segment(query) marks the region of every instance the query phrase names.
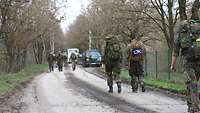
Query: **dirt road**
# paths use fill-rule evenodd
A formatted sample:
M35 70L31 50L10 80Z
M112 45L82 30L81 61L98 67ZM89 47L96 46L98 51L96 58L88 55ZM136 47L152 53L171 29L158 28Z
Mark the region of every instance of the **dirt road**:
M136 93L132 93L130 86L123 84L123 90L122 94L116 94L116 85L114 88L115 93L111 94L107 93L106 81L85 71L84 69L78 68L74 71L68 68L64 72L60 72L44 73L40 75L31 83L26 88L21 91L20 95L17 99L13 100L13 103L16 102L19 104L14 104L5 112L1 112L0 108L0 113L155 113L153 112L162 113L187 113L187 108L186 103L178 99L171 98L164 95L160 93L149 91L142 93L143 92ZM18 109L12 111L13 106L20 105ZM10 99L15 98L14 96Z
M90 96L85 90L75 86L69 81L69 77L73 75L69 74L65 76L63 72L55 72L51 73L46 73L41 75L33 81L33 83L25 90L26 94L23 100L25 104L26 102L26 107L19 112L24 113L124 113L116 109L114 109L108 105L95 99L96 98L92 98L88 97ZM79 89L81 90L76 90Z
M129 85L123 84L122 87L123 87L123 91L122 94L117 94L117 89L116 84L114 88L115 93L111 95L117 98L119 98L132 105L134 105L140 108L142 108L150 111L154 111L160 113L187 113L187 107L186 102L185 102L180 99L176 98L172 98L165 95L164 94L152 91L148 91L144 93L141 92L137 93L133 93L131 92L131 88ZM84 70L79 68L79 69L74 72L73 73L77 79L79 79L90 85L102 91L107 91L106 81L85 71Z

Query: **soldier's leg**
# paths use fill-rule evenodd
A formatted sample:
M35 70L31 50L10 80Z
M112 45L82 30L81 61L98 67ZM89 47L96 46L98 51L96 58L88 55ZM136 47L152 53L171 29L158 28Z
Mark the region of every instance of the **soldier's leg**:
M136 70L135 65L131 63L129 71L129 74L131 78L131 82L132 90L133 92L137 92L138 88L138 82L137 84L138 80L136 79L138 79L135 72L136 72Z
M61 71L63 71L63 64L61 64Z
M107 84L109 88L109 91L107 92L112 93L113 91L113 81L112 72L107 72Z
M51 73L51 65L49 63L49 70Z
M131 77L131 82L132 90L133 92L137 92L138 88L138 78L134 73Z
M142 92L146 92L145 91L144 79L144 75L140 75L139 78L139 83L142 89Z
M51 67L52 71L54 71L54 65L53 63Z
M58 71L60 71L60 67L58 63L57 67L58 65Z
M191 68L185 68L184 74L187 76L188 80L186 83L187 87L187 97L188 111L192 113L199 111L199 105L198 107L199 102L199 98L198 91L197 93L198 87L197 80L195 74L195 70Z
M137 71L138 77L138 81L142 89L142 92L145 92L144 81L144 75L143 66L143 62L141 61L142 62L138 62L137 65Z
M52 67L52 63L51 62L47 63L49 64L49 69L50 73L52 70L51 65Z
M109 92L108 90L109 93L113 93L113 83L112 70L112 66L110 62L107 62L105 65L105 69L107 77L107 84L109 88Z
M53 65L55 64L51 63L50 62L50 67L49 67L51 70L52 72L54 70Z
M115 78L113 78L117 81L116 82L118 89L118 93L121 93L122 89L121 83L120 72L121 74L121 69L119 65L115 65L115 67L113 69L113 74Z
M60 71L62 71L62 64L60 64L60 65L59 68L60 66Z

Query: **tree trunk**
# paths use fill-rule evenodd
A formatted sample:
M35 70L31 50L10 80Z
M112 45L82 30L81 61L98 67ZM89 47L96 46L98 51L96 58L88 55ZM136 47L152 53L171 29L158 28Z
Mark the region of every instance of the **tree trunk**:
M199 12L200 4L199 0L195 0L192 6L192 12L191 10L192 14L191 19L198 20L199 20Z
M179 10L180 20L187 20L186 7L186 0L180 0L178 1L179 3Z
M35 60L37 64L42 64L44 60L44 56L46 55L44 55L45 51L44 53L45 50L44 41L43 42L41 38L33 42L33 48Z
M168 39L169 43L168 41L169 45L168 44L170 50L171 48L172 50L174 43L174 26L173 22L174 24L173 15L173 1L172 0L168 0L168 8L169 20L168 18L169 26L168 28L169 32L169 41Z

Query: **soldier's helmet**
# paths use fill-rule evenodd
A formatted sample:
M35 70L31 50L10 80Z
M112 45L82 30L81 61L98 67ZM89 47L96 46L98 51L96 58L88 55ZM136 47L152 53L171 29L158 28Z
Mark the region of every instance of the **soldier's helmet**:
M187 32L189 29L189 21L188 20L185 20L181 21L179 28L179 32Z

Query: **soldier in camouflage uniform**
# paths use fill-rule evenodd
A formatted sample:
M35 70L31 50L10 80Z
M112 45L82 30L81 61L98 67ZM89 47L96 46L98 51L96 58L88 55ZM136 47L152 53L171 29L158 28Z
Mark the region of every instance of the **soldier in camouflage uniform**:
M49 67L49 71L51 72L54 71L54 63L55 57L53 53L49 53L48 57L47 58L48 63Z
M121 81L119 76L121 71L120 64L122 60L122 55L121 48L119 42L116 37L117 36L111 35L106 37L106 44L104 57L105 59L105 68L107 76L107 83L109 87L109 91L107 92L112 93L113 93L113 79L117 80L116 81L116 82L118 89L118 93L121 93Z
M72 63L72 67L73 71L74 71L76 67L76 61L77 63L76 59L77 61L77 55L74 53L72 53L70 57L70 59Z
M57 57L57 61L58 69L59 71L63 71L64 60L64 56L62 55L60 51L59 52Z
M192 33L192 30L190 26L190 21L185 21L187 20L183 21L182 21L180 26L179 29L178 36L175 40L175 47L173 53L171 66L171 70L175 71L176 69L176 60L179 55L179 51L181 51L181 55L183 59L183 62L184 74L187 78L186 84L187 86L187 96L188 112L193 113L199 112L199 96L197 92L198 88L198 82L200 75L200 56L196 57L194 56L199 55L200 51L200 47L197 47L195 43L199 41L200 38L199 35L196 38L195 35L197 33ZM200 27L200 26L196 26L199 27ZM200 31L199 29L198 32Z
M128 53L129 69L129 74L131 77L131 82L132 90L133 92L137 92L139 84L140 84L141 88L142 88L142 92L145 92L144 82L143 65L143 60L145 52L145 48L141 41L137 40L138 39L134 39L130 42L132 43L128 46ZM132 54L136 53L135 54L135 55Z

